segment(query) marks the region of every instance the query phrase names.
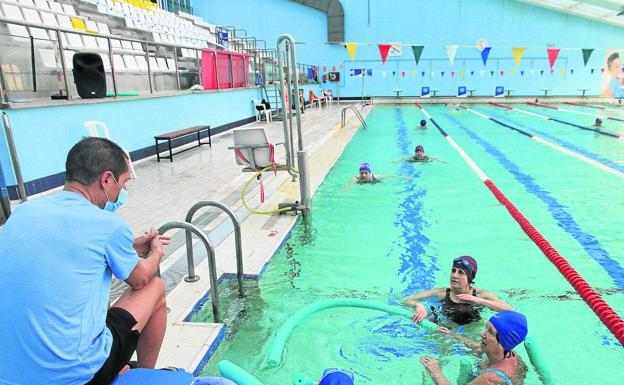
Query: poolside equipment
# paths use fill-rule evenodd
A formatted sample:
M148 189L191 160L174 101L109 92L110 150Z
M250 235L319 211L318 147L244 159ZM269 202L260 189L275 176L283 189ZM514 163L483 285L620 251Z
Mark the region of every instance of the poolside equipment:
M116 378L111 385L192 385L238 385L227 378L219 377L200 377L194 378L192 374L187 372L182 369L172 370L149 369L139 368L130 370L123 375Z
M466 153L442 128L420 104L416 103L422 112L437 128L444 137L457 151L484 183L496 198L508 211L528 236L542 251L545 256L552 262L599 318L607 328L611 331L618 341L624 345L624 320L604 300L576 271L538 231L506 197Z
M502 104L491 102L489 104L502 108L509 110L513 110L522 113L547 120L553 121L582 129L587 131L591 131L606 136L612 137L618 139L623 138L619 135L603 131L599 129L591 128L569 122L553 118L552 117L527 111L521 109L515 108ZM533 105L537 105L534 102ZM550 108L550 106L547 107Z
M411 319L414 311L403 307L383 304L361 299L347 298L337 298L335 299L323 300L304 307L288 318L276 332L269 347L267 358L267 366L275 368L282 362L282 355L285 344L291 333L298 325L311 315L323 310L339 307L352 307L376 310ZM428 320L424 320L416 325L430 331L436 330L438 326Z

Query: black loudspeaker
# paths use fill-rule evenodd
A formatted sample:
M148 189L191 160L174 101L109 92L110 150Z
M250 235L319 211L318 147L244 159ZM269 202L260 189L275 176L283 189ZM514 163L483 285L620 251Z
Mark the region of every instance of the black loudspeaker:
M338 72L329 72L328 75L328 80L331 82L336 82L340 81L340 73Z
M106 96L106 79L103 62L101 57L98 53L82 52L74 53L73 60L73 70L74 80L78 93L81 98L102 98Z

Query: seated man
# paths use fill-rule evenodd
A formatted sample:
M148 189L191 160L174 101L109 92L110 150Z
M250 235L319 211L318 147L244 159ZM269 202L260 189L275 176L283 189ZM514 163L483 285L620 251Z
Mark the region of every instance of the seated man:
M526 376L527 368L523 361L512 350L525 340L528 330L526 316L514 311L506 310L492 316L481 334L481 340L480 344L474 341L451 332L447 328L439 327L441 332L473 349L477 353L482 353L486 356L478 365L472 374L473 380L467 385L488 385L492 384L511 385L522 385ZM419 359L431 376L435 385L450 384L442 372L439 361L429 356L424 356Z
M70 151L66 161L65 184L63 191L26 202L17 207L0 234L0 311L3 315L0 321L0 339L3 345L0 351L0 383L23 384L109 384L126 365L136 348L139 367L151 368L155 366L166 328L166 307L163 281L155 275L169 238L161 236L153 229L134 239L127 222L113 212L124 203L127 194L126 183L130 176L129 159L119 146L107 139L90 137L82 139ZM109 308L112 274L130 285L129 290Z
M427 123L426 120L422 119L420 121L419 128L424 129L428 128L427 127Z

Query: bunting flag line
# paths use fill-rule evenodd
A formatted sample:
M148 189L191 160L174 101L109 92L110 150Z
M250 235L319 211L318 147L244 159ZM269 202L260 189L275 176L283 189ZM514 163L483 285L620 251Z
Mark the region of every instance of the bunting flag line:
M486 47L481 51L481 55L483 62L484 66L486 66L487 61L492 47Z
M419 45L421 46L412 46L413 55L417 65L419 64L419 61L423 51L424 47L425 46Z
M385 63L388 55L389 49L390 51L391 45L389 44L379 44L378 47L379 51L381 56L382 64L386 64Z
M451 66L453 66L455 58L457 53L458 45L446 45L445 47L448 57L449 61Z
M588 61L592 54L594 50L595 49L590 49L584 48L582 50L584 65L585 66L587 65Z
M344 45L348 52L349 56L352 62L355 58L356 52L357 51L358 43L352 42L348 42L350 43L345 43Z
M513 46L512 51L514 58L516 67L518 67L525 52L526 48L522 47L514 47Z
M555 63L559 54L560 50L561 49L555 48L549 48L547 49L548 57L551 69L552 70Z

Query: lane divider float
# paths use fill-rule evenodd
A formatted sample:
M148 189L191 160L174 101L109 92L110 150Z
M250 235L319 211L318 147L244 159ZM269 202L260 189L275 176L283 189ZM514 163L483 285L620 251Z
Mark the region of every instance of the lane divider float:
M476 164L440 126L433 118L420 104L416 103L421 111L437 128L444 137L460 154L466 160L470 160L468 164L484 183L498 201L502 204L531 240L539 247L542 252L560 272L619 342L624 346L624 321L580 275L539 232L530 222L497 187Z
M554 106L541 103L527 102L526 104L533 106L551 109L558 110L564 112L572 113L580 115L588 116L598 118L612 120L622 122L624 122L624 119L623 119L601 115L598 115L586 112L579 111L562 108Z
M502 104L491 102L489 104L509 110L515 111L536 117L546 120L554 121L558 123L564 124L575 127L580 129L597 133L602 135L611 137L617 139L621 139L623 138L619 135L608 132L603 131L599 129L591 128L580 125L573 123L561 120L548 116L531 112L514 107L512 107Z

